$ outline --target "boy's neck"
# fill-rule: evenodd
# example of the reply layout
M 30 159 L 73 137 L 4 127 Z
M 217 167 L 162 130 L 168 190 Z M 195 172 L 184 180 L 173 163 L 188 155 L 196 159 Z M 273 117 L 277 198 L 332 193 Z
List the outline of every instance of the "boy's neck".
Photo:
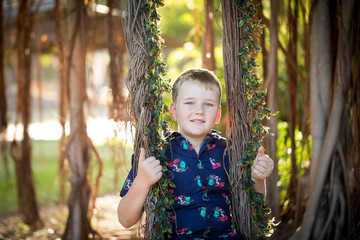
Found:
M 187 136 L 180 132 L 183 136 L 185 138 L 190 142 L 193 148 L 196 152 L 198 155 L 200 150 L 200 149 L 203 142 L 206 137 L 207 136 L 200 138 L 192 138 L 188 136 Z
M 192 146 L 196 152 L 198 154 L 199 154 L 200 148 L 202 143 L 204 139 L 200 140 L 190 140 L 188 139 L 192 145 Z

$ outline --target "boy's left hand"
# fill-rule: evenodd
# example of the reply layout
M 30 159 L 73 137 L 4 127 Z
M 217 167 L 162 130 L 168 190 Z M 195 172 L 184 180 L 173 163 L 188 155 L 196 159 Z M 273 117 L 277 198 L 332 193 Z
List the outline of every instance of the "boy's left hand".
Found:
M 266 155 L 264 153 L 265 150 L 263 146 L 260 146 L 258 150 L 258 154 L 253 164 L 252 169 L 251 175 L 254 181 L 255 180 L 263 180 L 267 178 L 272 172 L 274 167 L 274 163 L 273 160 Z

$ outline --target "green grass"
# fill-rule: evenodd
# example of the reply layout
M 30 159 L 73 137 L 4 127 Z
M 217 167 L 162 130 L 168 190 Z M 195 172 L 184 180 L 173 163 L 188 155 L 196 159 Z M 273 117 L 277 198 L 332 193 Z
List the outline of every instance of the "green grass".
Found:
M 32 141 L 32 166 L 33 178 L 38 204 L 58 203 L 60 199 L 59 193 L 60 185 L 58 176 L 59 166 L 59 141 Z M 103 169 L 102 176 L 100 180 L 99 195 L 119 191 L 130 167 L 130 158 L 132 151 L 132 146 L 127 146 L 125 151 L 121 142 L 112 140 L 100 145 L 96 146 L 103 161 Z M 7 179 L 4 165 L 2 157 L 0 160 L 0 194 L 1 198 L 0 205 L 0 213 L 9 212 L 13 212 L 17 210 L 17 193 L 14 163 L 13 159 L 8 154 L 8 160 L 10 173 L 10 177 Z M 98 171 L 98 163 L 94 153 L 90 149 L 90 154 L 91 158 L 89 168 L 90 172 L 89 177 L 91 184 L 93 184 Z M 70 182 L 66 183 L 67 193 L 70 189 Z M 115 164 L 119 164 L 119 172 L 115 172 L 116 169 Z

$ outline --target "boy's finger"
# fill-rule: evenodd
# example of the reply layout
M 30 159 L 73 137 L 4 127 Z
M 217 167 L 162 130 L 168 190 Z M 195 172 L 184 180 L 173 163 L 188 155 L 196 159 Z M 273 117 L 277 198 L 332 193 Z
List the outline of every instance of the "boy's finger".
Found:
M 145 149 L 143 148 L 140 149 L 139 162 L 143 162 L 141 161 L 145 160 Z

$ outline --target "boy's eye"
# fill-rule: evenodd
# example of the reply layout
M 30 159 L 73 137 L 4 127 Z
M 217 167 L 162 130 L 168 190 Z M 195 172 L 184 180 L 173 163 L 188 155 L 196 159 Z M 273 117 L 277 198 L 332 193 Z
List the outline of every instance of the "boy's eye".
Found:
M 205 106 L 212 107 L 214 105 L 210 103 L 205 103 Z
M 193 105 L 195 103 L 191 102 L 185 102 L 185 104 L 189 105 Z

